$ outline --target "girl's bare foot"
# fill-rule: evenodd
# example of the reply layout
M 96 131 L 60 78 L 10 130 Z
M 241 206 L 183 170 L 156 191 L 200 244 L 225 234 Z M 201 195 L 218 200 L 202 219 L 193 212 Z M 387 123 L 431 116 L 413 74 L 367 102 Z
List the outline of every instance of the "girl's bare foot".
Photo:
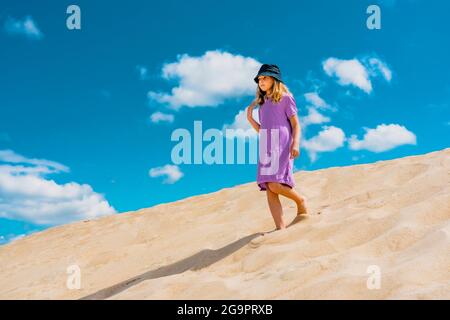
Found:
M 306 200 L 302 199 L 300 204 L 297 205 L 297 216 L 303 214 L 307 214 L 307 210 L 305 201 Z

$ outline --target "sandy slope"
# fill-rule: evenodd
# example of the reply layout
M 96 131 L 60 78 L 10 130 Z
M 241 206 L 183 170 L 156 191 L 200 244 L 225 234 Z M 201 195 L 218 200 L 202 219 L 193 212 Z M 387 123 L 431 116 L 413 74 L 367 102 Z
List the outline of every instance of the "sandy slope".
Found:
M 265 193 L 260 191 L 254 182 L 137 211 L 85 222 L 79 222 L 53 228 L 18 240 L 0 248 L 0 299 L 44 298 L 67 299 L 89 298 L 132 299 L 222 299 L 315 299 L 319 298 L 370 299 L 450 299 L 450 148 L 440 151 L 370 164 L 338 167 L 308 172 L 300 171 L 295 174 L 297 189 L 307 197 L 311 214 L 284 230 L 263 234 L 274 227 L 266 202 Z M 67 267 L 78 264 L 81 271 L 81 289 L 67 289 Z M 373 290 L 367 289 L 368 268 L 375 264 L 381 272 L 381 288 Z M 295 215 L 294 203 L 282 197 L 287 220 L 291 221 Z

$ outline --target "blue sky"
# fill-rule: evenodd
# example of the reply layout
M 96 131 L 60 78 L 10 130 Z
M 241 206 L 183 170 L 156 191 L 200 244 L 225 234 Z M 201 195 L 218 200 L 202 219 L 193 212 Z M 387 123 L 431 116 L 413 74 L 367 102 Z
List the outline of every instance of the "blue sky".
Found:
M 448 1 L 395 0 L 385 1 L 260 1 L 180 1 L 130 1 L 122 3 L 103 1 L 15 1 L 5 0 L 0 6 L 0 244 L 54 225 L 116 213 L 131 211 L 256 180 L 256 164 L 213 165 L 173 164 L 170 152 L 176 143 L 169 138 L 176 128 L 185 128 L 192 132 L 194 120 L 201 120 L 203 128 L 243 128 L 247 125 L 243 111 L 252 100 L 256 84 L 252 80 L 261 63 L 275 63 L 281 68 L 285 82 L 295 97 L 302 126 L 301 156 L 295 160 L 296 171 L 365 163 L 425 153 L 449 147 L 450 52 L 448 16 L 450 5 Z M 66 27 L 67 7 L 75 3 L 81 10 L 81 30 L 70 30 Z M 366 9 L 372 3 L 381 8 L 381 30 L 368 30 Z

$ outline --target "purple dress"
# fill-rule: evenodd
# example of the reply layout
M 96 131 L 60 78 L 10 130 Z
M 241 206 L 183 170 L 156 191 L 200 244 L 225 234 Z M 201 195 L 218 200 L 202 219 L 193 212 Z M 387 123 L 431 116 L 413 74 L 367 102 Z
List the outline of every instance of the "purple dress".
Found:
M 293 188 L 295 185 L 293 177 L 293 165 L 294 159 L 290 159 L 290 147 L 293 137 L 293 132 L 289 117 L 298 113 L 294 97 L 285 93 L 278 103 L 274 103 L 271 99 L 268 99 L 259 107 L 258 112 L 260 124 L 259 139 L 259 150 L 257 170 L 257 183 L 261 191 L 267 191 L 266 182 L 278 182 Z

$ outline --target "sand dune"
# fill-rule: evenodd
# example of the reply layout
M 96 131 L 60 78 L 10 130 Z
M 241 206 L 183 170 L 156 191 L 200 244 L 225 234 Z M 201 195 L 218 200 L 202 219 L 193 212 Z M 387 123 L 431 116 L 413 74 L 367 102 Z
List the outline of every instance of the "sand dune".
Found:
M 90 221 L 84 221 L 56 227 L 25 237 L 0 248 L 0 299 L 7 299 L 261 299 L 450 299 L 450 148 L 435 152 L 375 163 L 310 171 L 300 171 L 295 174 L 297 189 L 307 198 L 310 214 L 292 224 L 285 230 L 267 233 L 275 228 L 266 203 L 265 193 L 259 191 L 254 182 L 145 209 Z M 81 289 L 68 289 L 67 284 L 67 268 L 73 265 L 79 266 L 81 273 Z M 281 198 L 287 221 L 294 219 L 296 211 L 293 201 Z M 367 283 L 372 269 L 379 270 L 379 288 L 369 288 Z

